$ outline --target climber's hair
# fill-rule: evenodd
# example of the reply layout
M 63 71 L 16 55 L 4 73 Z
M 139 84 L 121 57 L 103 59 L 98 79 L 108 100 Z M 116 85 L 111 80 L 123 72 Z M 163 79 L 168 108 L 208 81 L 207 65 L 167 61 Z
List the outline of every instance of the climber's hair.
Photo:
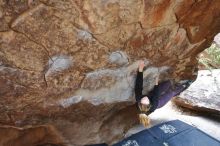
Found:
M 148 127 L 150 125 L 150 121 L 149 117 L 145 114 L 143 113 L 141 113 L 137 116 L 139 116 L 139 119 L 140 123 L 144 125 L 144 127 Z
M 141 113 L 137 116 L 139 116 L 139 119 L 140 123 L 144 125 L 144 127 L 148 127 L 150 124 L 150 120 L 147 114 L 144 114 L 149 111 L 150 107 L 150 104 L 141 104 L 139 101 L 138 106 Z

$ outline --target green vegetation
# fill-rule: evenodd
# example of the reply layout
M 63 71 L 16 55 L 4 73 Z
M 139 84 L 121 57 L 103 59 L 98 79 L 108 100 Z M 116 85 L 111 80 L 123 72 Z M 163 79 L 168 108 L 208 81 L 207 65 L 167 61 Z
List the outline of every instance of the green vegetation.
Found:
M 199 55 L 199 62 L 202 67 L 203 65 L 203 70 L 204 68 L 207 69 L 215 69 L 220 68 L 220 49 L 214 42 L 213 44 Z

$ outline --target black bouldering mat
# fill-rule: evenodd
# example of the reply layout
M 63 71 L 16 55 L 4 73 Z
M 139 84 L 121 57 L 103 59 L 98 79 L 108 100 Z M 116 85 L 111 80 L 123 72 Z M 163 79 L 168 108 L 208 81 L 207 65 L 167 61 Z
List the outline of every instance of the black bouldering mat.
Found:
M 157 125 L 149 129 L 145 130 L 144 130 L 129 137 L 116 144 L 112 145 L 115 146 L 220 146 L 220 141 L 212 137 L 200 130 L 195 127 L 194 127 L 183 122 L 178 120 L 174 120 Z

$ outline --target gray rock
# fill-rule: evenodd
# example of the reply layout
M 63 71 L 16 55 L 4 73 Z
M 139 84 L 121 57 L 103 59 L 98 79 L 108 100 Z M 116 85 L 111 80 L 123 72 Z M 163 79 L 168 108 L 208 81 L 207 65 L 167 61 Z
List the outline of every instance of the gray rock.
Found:
M 218 46 L 219 48 L 220 46 L 220 33 L 219 33 L 214 37 L 214 41 Z
M 119 65 L 123 65 L 128 63 L 128 58 L 125 52 L 121 51 L 115 51 L 117 52 L 112 52 L 109 57 L 109 61 L 112 63 L 114 63 Z
M 185 91 L 180 94 L 174 101 L 179 105 L 192 109 L 196 110 L 203 111 L 215 114 L 220 114 L 220 69 L 216 69 L 216 70 L 209 71 L 209 70 L 200 70 L 196 81 Z

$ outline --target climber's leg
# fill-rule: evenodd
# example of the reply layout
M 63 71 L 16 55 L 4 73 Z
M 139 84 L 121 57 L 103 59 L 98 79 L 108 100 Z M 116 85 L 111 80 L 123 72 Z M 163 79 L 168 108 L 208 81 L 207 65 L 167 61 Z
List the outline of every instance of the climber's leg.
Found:
M 163 94 L 170 89 L 172 85 L 171 86 L 171 82 L 168 80 L 166 81 L 161 82 L 158 86 L 158 90 L 160 96 L 161 95 Z
M 171 100 L 171 98 L 179 94 L 186 89 L 185 86 L 181 85 L 176 85 L 174 89 L 171 88 L 166 91 L 166 93 L 162 94 L 159 98 L 158 107 L 156 108 L 160 108 L 164 106 L 167 102 Z

